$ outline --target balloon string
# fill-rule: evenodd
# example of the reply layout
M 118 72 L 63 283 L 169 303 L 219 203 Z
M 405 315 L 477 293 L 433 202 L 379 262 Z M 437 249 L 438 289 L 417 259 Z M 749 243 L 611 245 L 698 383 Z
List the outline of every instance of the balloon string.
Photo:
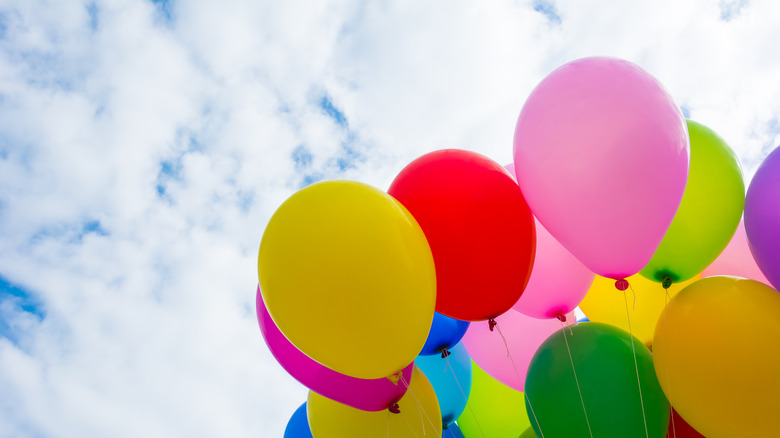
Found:
M 467 403 L 466 404 L 474 420 L 478 427 L 483 438 L 485 438 L 484 432 L 475 414 L 474 413 L 472 408 L 468 402 L 468 398 L 465 393 L 461 385 L 449 360 L 449 355 L 445 356 L 446 362 L 446 366 L 448 366 L 452 372 L 454 378 L 458 387 L 459 388 L 464 399 Z M 446 372 L 446 367 L 445 368 L 445 374 Z
M 406 387 L 408 391 L 414 399 L 418 407 L 418 411 L 420 412 L 421 418 L 421 422 L 423 414 L 427 420 L 429 423 L 435 430 L 435 426 L 423 408 L 421 404 L 414 393 L 406 380 L 402 375 L 401 380 Z M 423 423 L 423 433 L 425 436 L 425 428 Z
M 523 381 L 522 380 L 518 371 L 515 363 L 511 354 L 507 341 L 500 328 L 497 321 L 494 321 L 492 325 L 496 328 L 504 343 L 507 353 L 511 363 L 519 382 Z M 532 415 L 533 415 L 537 425 L 539 428 L 539 433 L 541 434 L 541 438 L 545 438 L 539 422 L 536 416 L 532 407 L 530 399 L 526 393 L 525 397 L 531 410 Z
M 586 421 L 589 431 L 590 437 L 593 438 L 593 436 L 587 413 L 578 379 L 574 365 L 572 356 L 566 332 L 564 328 L 563 333 L 568 352 L 573 373 L 577 387 L 582 406 Z
M 643 400 L 640 380 L 638 368 L 638 363 L 636 355 L 636 351 L 634 339 L 632 332 L 630 317 L 627 300 L 626 294 L 624 291 L 624 299 L 627 316 L 629 331 L 633 353 L 639 393 L 641 408 L 642 408 L 643 420 L 646 434 L 646 438 L 649 438 L 649 435 Z M 634 294 L 635 297 L 635 293 L 632 286 L 629 286 Z
M 676 438 L 676 431 L 674 419 L 674 415 L 672 403 L 672 387 L 671 382 L 669 378 L 668 361 L 664 361 L 664 365 L 665 369 L 666 377 L 669 387 L 669 395 L 670 413 L 672 429 L 673 434 L 673 438 Z M 665 288 L 665 303 L 664 308 L 671 306 L 669 293 L 668 288 Z M 663 316 L 663 327 L 665 333 L 666 331 L 666 315 L 667 313 L 665 309 Z

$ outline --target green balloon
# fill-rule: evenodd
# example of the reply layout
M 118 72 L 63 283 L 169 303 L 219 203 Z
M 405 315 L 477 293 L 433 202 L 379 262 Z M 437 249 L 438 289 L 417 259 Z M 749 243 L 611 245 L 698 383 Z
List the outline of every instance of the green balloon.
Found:
M 745 188 L 740 165 L 736 156 L 726 143 L 714 132 L 701 124 L 688 120 L 687 124 L 690 138 L 691 155 L 689 176 L 681 203 L 667 231 L 652 258 L 640 273 L 645 278 L 662 283 L 675 283 L 687 280 L 698 274 L 712 262 L 724 249 L 736 230 L 744 209 Z
M 508 437 L 516 438 L 531 425 L 526 412 L 524 394 L 497 381 L 472 362 L 473 373 L 471 390 L 466 408 L 458 419 L 457 423 L 464 437 L 469 438 L 485 437 L 498 438 Z
M 656 377 L 650 351 L 635 337 L 636 367 L 630 334 L 616 327 L 604 323 L 586 322 L 559 330 L 549 337 L 539 348 L 532 359 L 527 375 L 525 387 L 529 412 L 533 412 L 531 424 L 537 436 L 548 438 L 594 437 L 605 438 L 646 437 L 642 406 L 646 417 L 648 437 L 653 438 L 664 438 L 669 422 L 670 408 Z M 638 382 L 641 382 L 642 398 L 640 402 Z

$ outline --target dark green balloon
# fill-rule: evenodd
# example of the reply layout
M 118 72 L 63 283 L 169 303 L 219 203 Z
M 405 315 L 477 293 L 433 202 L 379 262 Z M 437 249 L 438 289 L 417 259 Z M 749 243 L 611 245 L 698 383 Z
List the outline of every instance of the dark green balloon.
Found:
M 585 322 L 555 332 L 539 347 L 532 360 L 527 374 L 525 388 L 527 410 L 535 433 L 546 438 L 563 438 L 582 437 L 607 438 L 646 437 L 631 339 L 628 333 L 613 326 L 601 323 Z M 651 353 L 638 339 L 633 338 L 649 438 L 663 438 L 667 431 L 670 409 L 655 374 Z M 592 433 L 589 430 L 583 408 L 583 400 Z M 577 380 L 582 394 L 582 402 L 577 387 Z M 567 348 L 566 339 L 571 352 L 571 359 Z M 577 379 L 572 371 L 572 360 Z

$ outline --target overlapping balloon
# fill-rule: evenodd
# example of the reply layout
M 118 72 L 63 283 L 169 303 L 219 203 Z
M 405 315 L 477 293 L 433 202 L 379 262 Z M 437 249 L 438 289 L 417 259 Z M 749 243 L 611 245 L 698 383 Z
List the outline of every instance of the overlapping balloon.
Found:
M 526 100 L 515 125 L 514 162 L 505 168 L 489 158 L 470 151 L 449 149 L 424 154 L 403 168 L 386 192 L 352 181 L 326 181 L 303 188 L 278 207 L 265 229 L 258 256 L 257 315 L 267 346 L 284 369 L 311 390 L 308 402 L 293 415 L 284 436 L 345 437 L 429 436 L 500 437 L 640 436 L 658 438 L 667 435 L 720 437 L 773 436 L 779 429 L 780 364 L 771 349 L 780 343 L 780 295 L 773 287 L 780 286 L 780 148 L 773 151 L 759 168 L 746 193 L 739 163 L 728 145 L 709 128 L 685 118 L 663 86 L 642 68 L 621 59 L 597 57 L 571 61 L 544 78 Z M 572 311 L 579 305 L 591 322 L 575 323 Z

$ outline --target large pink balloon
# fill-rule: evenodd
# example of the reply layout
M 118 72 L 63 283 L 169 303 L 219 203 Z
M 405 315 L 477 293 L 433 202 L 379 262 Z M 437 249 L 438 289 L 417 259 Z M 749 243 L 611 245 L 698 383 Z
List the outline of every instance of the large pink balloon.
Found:
M 483 370 L 500 382 L 523 393 L 527 369 L 533 356 L 537 349 L 549 335 L 561 328 L 563 323 L 556 319 L 537 319 L 518 312 L 509 311 L 495 318 L 499 328 L 490 331 L 488 323 L 472 323 L 461 341 L 474 362 Z M 575 322 L 575 316 L 571 313 L 564 316 L 570 322 Z M 507 346 L 511 354 L 511 358 L 507 354 Z M 507 340 L 505 346 L 502 336 Z
M 306 387 L 321 395 L 346 405 L 366 411 L 380 411 L 386 409 L 402 398 L 406 391 L 406 387 L 401 381 L 394 383 L 387 378 L 373 379 L 362 379 L 344 375 L 322 365 L 307 356 L 290 343 L 284 336 L 275 324 L 267 310 L 258 286 L 256 301 L 257 316 L 262 334 L 272 354 L 287 372 Z M 412 375 L 413 363 L 402 369 L 402 374 L 408 384 Z M 365 354 L 372 354 L 369 350 Z
M 759 268 L 754 259 L 749 246 L 744 226 L 744 222 L 740 221 L 738 226 L 730 242 L 717 258 L 706 268 L 702 271 L 701 276 L 706 277 L 725 275 L 736 276 L 755 280 L 768 285 L 770 284 Z
M 530 277 L 522 296 L 512 308 L 528 316 L 545 319 L 564 315 L 574 310 L 586 295 L 594 279 L 595 275 L 589 270 L 551 235 L 536 219 L 537 240 L 536 254 Z M 515 178 L 514 164 L 506 164 L 505 169 Z
M 518 118 L 514 141 L 514 163 L 519 184 L 533 213 L 549 232 L 593 272 L 605 277 L 621 279 L 639 272 L 651 258 L 673 219 L 682 197 L 687 179 L 690 155 L 688 132 L 682 113 L 661 84 L 641 68 L 625 60 L 597 57 L 573 61 L 555 70 L 535 88 L 524 105 Z

